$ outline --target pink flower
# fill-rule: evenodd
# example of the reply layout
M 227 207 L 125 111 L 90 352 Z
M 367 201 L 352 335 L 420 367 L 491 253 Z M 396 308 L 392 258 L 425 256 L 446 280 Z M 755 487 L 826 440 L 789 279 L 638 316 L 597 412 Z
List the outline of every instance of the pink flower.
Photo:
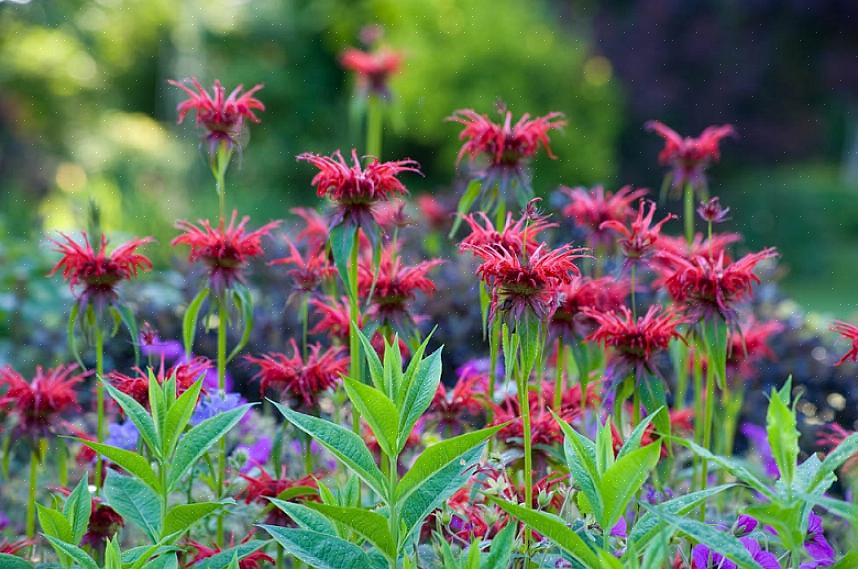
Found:
M 631 185 L 626 185 L 614 193 L 605 190 L 602 186 L 597 186 L 591 189 L 581 188 L 560 188 L 570 199 L 570 203 L 563 208 L 562 214 L 571 219 L 588 233 L 589 244 L 593 247 L 609 247 L 613 240 L 607 228 L 603 227 L 604 222 L 612 221 L 622 225 L 635 214 L 631 204 L 636 200 L 647 194 L 649 190 L 643 189 L 634 190 Z
M 341 54 L 340 61 L 344 68 L 357 74 L 359 88 L 366 93 L 383 98 L 389 98 L 389 78 L 399 70 L 403 57 L 401 53 L 385 49 L 372 52 L 365 52 L 351 47 Z
M 841 335 L 846 340 L 852 343 L 851 348 L 838 361 L 835 366 L 841 365 L 848 360 L 855 362 L 858 361 L 858 327 L 842 321 L 835 321 L 834 325 L 831 328 L 832 331 Z
M 636 263 L 652 255 L 655 251 L 655 246 L 660 236 L 663 225 L 677 216 L 670 214 L 654 225 L 652 221 L 656 210 L 656 203 L 640 200 L 637 216 L 628 227 L 618 220 L 611 220 L 601 223 L 600 228 L 613 230 L 620 235 L 619 243 L 628 264 Z M 649 212 L 644 212 L 648 202 Z
M 317 290 L 321 283 L 336 275 L 336 268 L 331 265 L 323 248 L 303 255 L 288 237 L 285 240 L 290 252 L 289 256 L 273 260 L 268 264 L 275 265 L 283 264 L 294 266 L 286 272 L 292 280 L 297 291 L 303 293 L 311 293 Z
M 705 170 L 711 162 L 717 162 L 720 158 L 719 144 L 723 138 L 736 135 L 735 129 L 731 125 L 711 126 L 706 128 L 697 138 L 683 137 L 659 121 L 650 121 L 645 124 L 645 128 L 656 133 L 665 140 L 665 145 L 658 157 L 660 164 L 671 167 L 671 187 L 675 189 L 682 189 L 687 183 L 696 188 L 705 185 Z
M 57 425 L 62 414 L 78 408 L 78 401 L 75 389 L 91 372 L 77 372 L 77 364 L 59 366 L 45 370 L 42 366 L 37 366 L 34 377 L 29 382 L 16 371 L 8 366 L 0 369 L 0 388 L 5 386 L 6 390 L 0 398 L 0 409 L 5 409 L 18 418 L 18 427 L 24 435 L 34 440 L 52 432 Z

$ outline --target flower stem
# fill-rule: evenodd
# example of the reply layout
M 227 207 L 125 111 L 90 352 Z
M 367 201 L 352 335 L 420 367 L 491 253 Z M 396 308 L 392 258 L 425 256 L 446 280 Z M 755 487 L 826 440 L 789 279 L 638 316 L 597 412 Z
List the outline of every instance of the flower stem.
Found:
M 712 423 L 714 411 L 714 390 L 715 378 L 712 370 L 713 366 L 711 362 L 707 365 L 703 423 L 703 435 L 702 446 L 708 450 L 712 450 L 711 446 L 712 428 Z M 708 460 L 704 458 L 701 465 L 701 488 L 706 488 L 708 476 Z
M 398 555 L 399 531 L 400 522 L 398 509 L 394 503 L 389 503 L 389 527 L 391 535 L 393 539 L 393 543 L 397 545 L 397 549 L 392 559 L 390 559 L 390 569 L 397 569 Z M 394 454 L 388 457 L 389 495 L 394 496 L 398 480 L 398 457 Z
M 105 436 L 105 407 L 104 388 L 102 383 L 102 379 L 104 372 L 104 341 L 102 329 L 97 324 L 94 328 L 95 340 L 96 372 L 96 409 L 97 417 L 96 438 L 99 443 L 103 443 Z M 103 459 L 99 453 L 96 459 L 95 480 L 96 492 L 100 493 L 102 486 Z
M 556 356 L 556 370 L 553 406 L 554 410 L 559 413 L 562 405 L 562 398 L 564 386 L 563 375 L 565 366 L 566 354 L 566 348 L 563 342 L 562 338 L 558 337 L 557 341 Z
M 349 282 L 351 289 L 349 296 L 350 304 L 350 377 L 358 383 L 362 382 L 362 376 L 360 345 L 360 340 L 358 332 L 360 313 L 358 294 L 358 274 L 359 236 L 356 231 L 350 255 Z M 360 413 L 353 405 L 352 410 L 352 421 L 353 431 L 360 436 Z
M 217 348 L 217 365 L 218 391 L 221 398 L 225 397 L 225 380 L 226 364 L 227 324 L 228 316 L 227 312 L 226 295 L 218 299 L 218 325 Z M 220 438 L 218 446 L 218 458 L 217 465 L 218 471 L 216 475 L 217 485 L 217 495 L 218 499 L 223 497 L 226 474 L 226 441 L 225 436 Z M 216 530 L 216 542 L 219 548 L 224 546 L 224 515 L 221 511 L 218 516 Z
M 690 245 L 693 241 L 694 237 L 694 191 L 691 184 L 686 184 L 684 192 L 684 224 L 686 240 Z
M 528 378 L 520 377 L 518 383 L 518 396 L 522 421 L 523 433 L 524 469 L 525 508 L 531 509 L 533 500 L 533 483 L 532 446 L 531 421 L 529 405 Z M 528 555 L 531 532 L 526 526 L 523 538 L 525 554 Z
M 35 535 L 35 524 L 36 498 L 38 479 L 38 470 L 39 462 L 38 447 L 41 442 L 37 439 L 33 441 L 33 447 L 31 450 L 30 461 L 28 497 L 26 516 L 26 535 L 28 539 L 32 539 Z
M 637 318 L 636 303 L 636 267 L 633 263 L 630 269 L 630 293 L 632 308 L 632 314 L 634 318 Z
M 302 328 L 302 354 L 305 361 L 308 354 L 308 318 L 309 294 L 304 294 L 302 298 L 300 309 L 300 317 Z
M 382 102 L 377 96 L 369 95 L 367 103 L 367 140 L 366 144 L 367 154 L 380 160 L 382 148 L 383 116 L 383 111 Z

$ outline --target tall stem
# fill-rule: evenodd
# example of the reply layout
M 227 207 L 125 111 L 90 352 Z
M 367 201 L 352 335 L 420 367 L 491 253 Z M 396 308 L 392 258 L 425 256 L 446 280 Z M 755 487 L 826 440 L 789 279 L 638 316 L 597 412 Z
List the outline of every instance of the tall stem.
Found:
M 528 378 L 524 377 L 520 377 L 518 383 L 518 396 L 521 413 L 523 432 L 524 472 L 525 504 L 525 508 L 531 509 L 533 500 L 533 479 L 531 419 L 529 405 Z M 524 539 L 524 549 L 527 555 L 531 535 L 529 529 L 525 528 Z
M 566 352 L 566 348 L 563 342 L 562 337 L 558 337 L 556 351 L 556 370 L 553 406 L 554 410 L 559 413 L 562 403 L 562 398 L 564 386 L 563 376 L 565 368 Z M 582 393 L 582 397 L 584 397 L 583 392 Z
M 218 325 L 217 348 L 217 363 L 218 391 L 221 398 L 225 398 L 225 387 L 227 331 L 228 320 L 226 296 L 222 295 L 218 300 Z M 221 437 L 218 446 L 218 458 L 217 465 L 218 471 L 216 476 L 217 484 L 217 499 L 223 498 L 226 474 L 226 437 Z M 220 513 L 217 519 L 216 542 L 219 547 L 224 547 L 224 514 Z
M 105 407 L 104 388 L 102 383 L 102 379 L 104 372 L 104 344 L 103 331 L 97 323 L 94 327 L 95 331 L 96 381 L 96 404 L 97 420 L 96 435 L 98 443 L 103 443 L 105 436 Z M 98 454 L 96 460 L 95 480 L 96 492 L 99 493 L 102 487 L 103 460 L 100 454 Z
M 690 245 L 693 241 L 694 237 L 694 191 L 691 184 L 686 184 L 684 192 L 684 224 L 686 240 Z
M 350 353 L 350 376 L 358 383 L 362 382 L 362 374 L 360 344 L 357 326 L 360 319 L 360 311 L 358 295 L 358 274 L 359 236 L 356 232 L 350 253 L 349 282 L 351 289 L 349 296 L 350 302 L 350 323 L 349 327 Z M 360 413 L 353 405 L 352 409 L 353 431 L 360 436 Z
M 366 144 L 367 154 L 381 160 L 383 123 L 383 103 L 380 98 L 373 95 L 369 95 L 367 103 L 367 140 Z
M 302 352 L 304 360 L 306 360 L 308 353 L 308 316 L 309 294 L 303 294 L 300 309 L 300 317 L 302 329 Z
M 399 528 L 400 523 L 398 510 L 395 504 L 391 502 L 389 505 L 389 529 L 393 539 L 393 543 L 397 545 L 397 548 L 392 559 L 390 559 L 390 569 L 397 569 L 398 556 Z M 390 496 L 394 496 L 398 479 L 398 462 L 397 457 L 395 454 L 388 457 L 388 476 L 389 492 Z
M 703 447 L 711 451 L 712 422 L 714 411 L 714 387 L 715 381 L 714 374 L 712 370 L 713 366 L 711 362 L 707 366 L 704 408 L 703 431 Z M 706 488 L 708 475 L 708 462 L 704 457 L 701 467 L 701 488 Z
M 33 441 L 33 447 L 30 454 L 30 462 L 29 479 L 28 496 L 26 516 L 26 535 L 28 539 L 32 539 L 35 535 L 35 524 L 36 498 L 38 479 L 38 470 L 39 460 L 38 447 L 41 442 L 37 439 Z
M 636 303 L 636 265 L 632 264 L 630 270 L 630 292 L 632 308 L 632 313 L 634 318 L 637 318 Z

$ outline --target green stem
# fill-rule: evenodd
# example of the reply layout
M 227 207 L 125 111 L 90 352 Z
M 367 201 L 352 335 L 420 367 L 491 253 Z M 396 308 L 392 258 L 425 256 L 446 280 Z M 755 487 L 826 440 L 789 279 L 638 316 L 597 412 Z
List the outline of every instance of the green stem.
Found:
M 630 269 L 630 291 L 633 317 L 637 319 L 636 302 L 636 267 L 633 263 Z
M 68 451 L 66 446 L 62 444 L 58 444 L 57 449 L 58 473 L 59 483 L 61 487 L 68 487 Z
M 398 508 L 392 501 L 388 504 L 389 508 L 389 527 L 393 542 L 396 546 L 396 551 L 392 560 L 390 558 L 390 569 L 397 569 L 399 540 L 399 525 L 400 525 Z M 398 480 L 398 460 L 396 454 L 388 457 L 389 496 L 394 496 Z
M 217 370 L 219 395 L 225 398 L 225 387 L 227 332 L 227 323 L 228 319 L 226 297 L 225 295 L 218 299 L 218 324 L 217 347 Z M 217 465 L 218 471 L 216 475 L 217 485 L 217 496 L 219 500 L 223 497 L 226 474 L 226 440 L 225 436 L 218 441 L 218 458 Z M 216 542 L 219 548 L 224 546 L 224 515 L 222 511 L 217 517 Z
M 367 102 L 367 154 L 381 160 L 383 123 L 383 101 L 376 96 L 370 95 Z
M 698 354 L 695 351 L 693 364 L 694 374 L 693 383 L 694 381 L 694 416 L 698 418 L 702 418 L 704 414 L 703 391 L 703 380 L 702 363 Z M 694 438 L 697 443 L 701 444 L 703 440 L 703 421 L 699 420 L 695 420 L 694 429 Z M 700 463 L 700 459 L 695 454 L 693 472 L 697 473 L 697 468 Z M 702 489 L 701 487 L 697 487 L 694 479 L 691 486 L 696 490 Z
M 349 276 L 349 283 L 351 290 L 349 295 L 350 305 L 350 332 L 349 336 L 350 346 L 350 377 L 358 383 L 362 382 L 362 376 L 360 345 L 360 340 L 357 327 L 360 319 L 360 312 L 358 294 L 358 268 L 359 246 L 359 235 L 355 234 L 350 255 Z M 353 431 L 360 436 L 360 413 L 353 405 L 352 410 L 352 421 Z
M 714 411 L 714 389 L 715 379 L 712 370 L 713 366 L 711 362 L 707 366 L 704 408 L 703 427 L 703 447 L 711 451 L 712 422 Z M 708 475 L 708 462 L 704 457 L 701 467 L 701 488 L 706 488 Z
M 103 332 L 98 324 L 94 325 L 95 343 L 96 367 L 96 405 L 97 419 L 96 438 L 99 443 L 103 443 L 105 436 L 105 405 L 104 388 L 102 383 L 102 379 L 104 372 L 104 343 Z M 95 481 L 96 491 L 99 494 L 102 486 L 103 459 L 99 453 L 96 459 Z
M 303 294 L 300 310 L 300 317 L 302 328 L 302 350 L 303 358 L 306 360 L 308 353 L 308 318 L 309 296 L 308 294 Z
M 636 385 L 633 392 L 632 426 L 634 428 L 639 424 L 641 420 L 641 404 L 640 391 Z
M 563 378 L 563 374 L 565 366 L 566 355 L 566 348 L 563 342 L 562 338 L 558 337 L 556 351 L 556 370 L 553 406 L 554 410 L 559 413 L 562 405 L 562 400 L 564 385 Z M 582 397 L 584 397 L 583 392 L 582 393 Z
M 29 540 L 35 537 L 35 531 L 36 498 L 38 483 L 38 469 L 39 463 L 38 446 L 40 442 L 38 439 L 33 441 L 33 447 L 30 454 L 30 461 L 28 498 L 26 516 L 26 535 Z
M 690 245 L 693 241 L 694 237 L 694 226 L 695 222 L 694 215 L 694 191 L 691 184 L 686 184 L 684 192 L 684 223 L 686 240 Z
M 312 445 L 312 438 L 308 434 L 305 438 L 304 451 L 304 462 L 305 472 L 309 475 L 313 473 L 313 457 L 311 443 Z
M 528 378 L 523 377 L 519 379 L 518 391 L 518 395 L 521 412 L 523 431 L 524 473 L 525 501 L 525 508 L 531 509 L 533 500 L 533 483 L 532 446 L 531 421 L 529 405 Z M 523 536 L 525 553 L 528 555 L 529 544 L 531 535 L 529 529 L 525 528 L 524 538 Z

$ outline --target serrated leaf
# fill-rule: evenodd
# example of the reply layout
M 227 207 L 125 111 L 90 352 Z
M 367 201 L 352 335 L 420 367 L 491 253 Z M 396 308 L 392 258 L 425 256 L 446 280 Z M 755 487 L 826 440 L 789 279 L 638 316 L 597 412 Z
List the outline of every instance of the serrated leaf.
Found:
M 92 501 L 88 487 L 88 479 L 84 475 L 66 500 L 63 509 L 63 514 L 69 523 L 71 528 L 71 543 L 79 544 L 87 530 L 91 513 Z
M 104 486 L 104 494 L 110 506 L 125 519 L 130 521 L 139 527 L 145 532 L 152 542 L 157 542 L 161 532 L 160 522 L 161 516 L 161 505 L 159 496 L 150 488 L 137 479 L 109 471 Z
M 137 428 L 142 438 L 149 448 L 156 456 L 160 456 L 160 437 L 157 432 L 153 419 L 143 406 L 133 398 L 117 389 L 107 381 L 102 379 L 104 385 L 106 390 L 110 396 L 120 407 L 127 416 Z
M 361 548 L 338 537 L 332 536 L 309 530 L 266 525 L 261 525 L 285 551 L 307 564 L 316 569 L 367 569 L 370 565 L 370 560 Z
M 168 489 L 173 489 L 182 477 L 205 452 L 214 445 L 233 428 L 254 404 L 246 404 L 203 421 L 190 430 L 179 440 L 173 460 L 171 464 L 168 479 Z
M 371 342 L 353 319 L 351 324 L 357 332 L 370 373 L 370 378 L 375 388 L 379 390 L 384 390 L 384 374 L 383 365 L 376 351 Z
M 54 537 L 46 535 L 46 539 L 56 548 L 60 550 L 66 555 L 75 561 L 79 565 L 80 569 L 99 569 L 95 561 L 82 549 L 74 545 L 69 544 Z
M 437 391 L 441 376 L 442 368 L 441 356 L 442 348 L 440 348 L 417 363 L 412 362 L 416 367 L 412 373 L 406 373 L 406 382 L 403 388 L 402 410 L 399 419 L 399 434 L 400 438 L 397 451 L 401 452 L 404 448 L 408 438 L 417 422 L 430 405 Z M 420 348 L 424 348 L 429 339 L 428 337 Z M 421 357 L 422 351 L 414 356 Z
M 165 537 L 176 533 L 185 531 L 195 523 L 201 520 L 224 505 L 224 502 L 196 502 L 198 503 L 181 504 L 175 505 L 169 508 L 165 518 L 165 524 L 162 533 Z
M 512 516 L 550 540 L 580 563 L 589 568 L 598 568 L 600 564 L 595 547 L 591 547 L 575 531 L 568 527 L 562 519 L 553 514 L 524 507 L 489 496 L 490 501 Z
M 596 481 L 600 479 L 596 464 L 596 452 L 594 443 L 576 431 L 552 411 L 551 412 L 564 434 L 564 452 L 568 466 L 576 484 L 580 488 L 597 518 L 601 516 L 602 510 L 602 500 Z
M 389 559 L 396 559 L 398 551 L 394 539 L 389 530 L 387 518 L 375 512 L 363 508 L 345 507 L 319 503 L 308 502 L 307 506 L 322 513 L 328 518 L 347 527 L 371 543 Z
M 91 448 L 119 466 L 127 472 L 133 475 L 148 486 L 156 493 L 160 494 L 161 490 L 159 481 L 148 461 L 141 455 L 135 452 L 108 445 L 82 439 L 78 438 L 81 443 Z
M 491 541 L 490 551 L 488 555 L 479 566 L 479 569 L 507 569 L 512 555 L 516 528 L 516 524 L 507 524 Z
M 257 551 L 266 545 L 267 541 L 257 540 L 252 540 L 224 550 L 208 558 L 202 560 L 195 564 L 192 569 L 227 569 L 233 558 L 236 556 L 241 559 Z
M 630 452 L 639 448 L 641 441 L 646 429 L 653 420 L 656 414 L 665 408 L 659 407 L 642 420 L 635 428 L 624 443 L 617 454 L 617 459 L 621 458 Z
M 767 438 L 774 458 L 782 478 L 787 486 L 791 485 L 795 476 L 796 466 L 799 449 L 798 445 L 799 433 L 794 412 L 789 405 L 789 394 L 784 395 L 772 389 L 767 413 L 766 424 Z
M 353 471 L 377 493 L 381 496 L 387 496 L 387 485 L 383 475 L 376 464 L 373 456 L 360 436 L 349 430 L 329 421 L 294 411 L 273 400 L 272 403 L 290 423 L 313 438 Z
M 51 508 L 45 507 L 40 504 L 36 504 L 40 526 L 46 536 L 54 537 L 66 542 L 70 542 L 73 538 L 72 533 L 72 528 L 69 522 L 60 511 Z
M 175 448 L 180 436 L 184 431 L 193 414 L 197 404 L 204 380 L 204 376 L 200 376 L 195 383 L 180 396 L 176 400 L 171 406 L 166 415 L 164 432 L 162 436 L 163 440 L 162 456 L 171 456 Z
M 398 452 L 397 440 L 399 436 L 398 430 L 399 422 L 399 414 L 393 402 L 383 393 L 374 387 L 360 383 L 350 378 L 344 378 L 343 383 L 347 394 L 350 400 L 359 411 L 361 416 L 366 420 L 376 438 L 381 449 L 386 456 L 396 456 Z
M 597 483 L 604 506 L 603 512 L 599 521 L 602 528 L 606 530 L 613 527 L 625 512 L 631 499 L 640 489 L 659 459 L 661 448 L 660 443 L 654 443 L 630 452 L 618 460 L 604 472 L 601 478 Z
M 270 502 L 287 515 L 300 527 L 321 533 L 331 535 L 337 535 L 336 526 L 329 520 L 321 513 L 302 504 L 289 502 L 275 498 L 269 498 Z

